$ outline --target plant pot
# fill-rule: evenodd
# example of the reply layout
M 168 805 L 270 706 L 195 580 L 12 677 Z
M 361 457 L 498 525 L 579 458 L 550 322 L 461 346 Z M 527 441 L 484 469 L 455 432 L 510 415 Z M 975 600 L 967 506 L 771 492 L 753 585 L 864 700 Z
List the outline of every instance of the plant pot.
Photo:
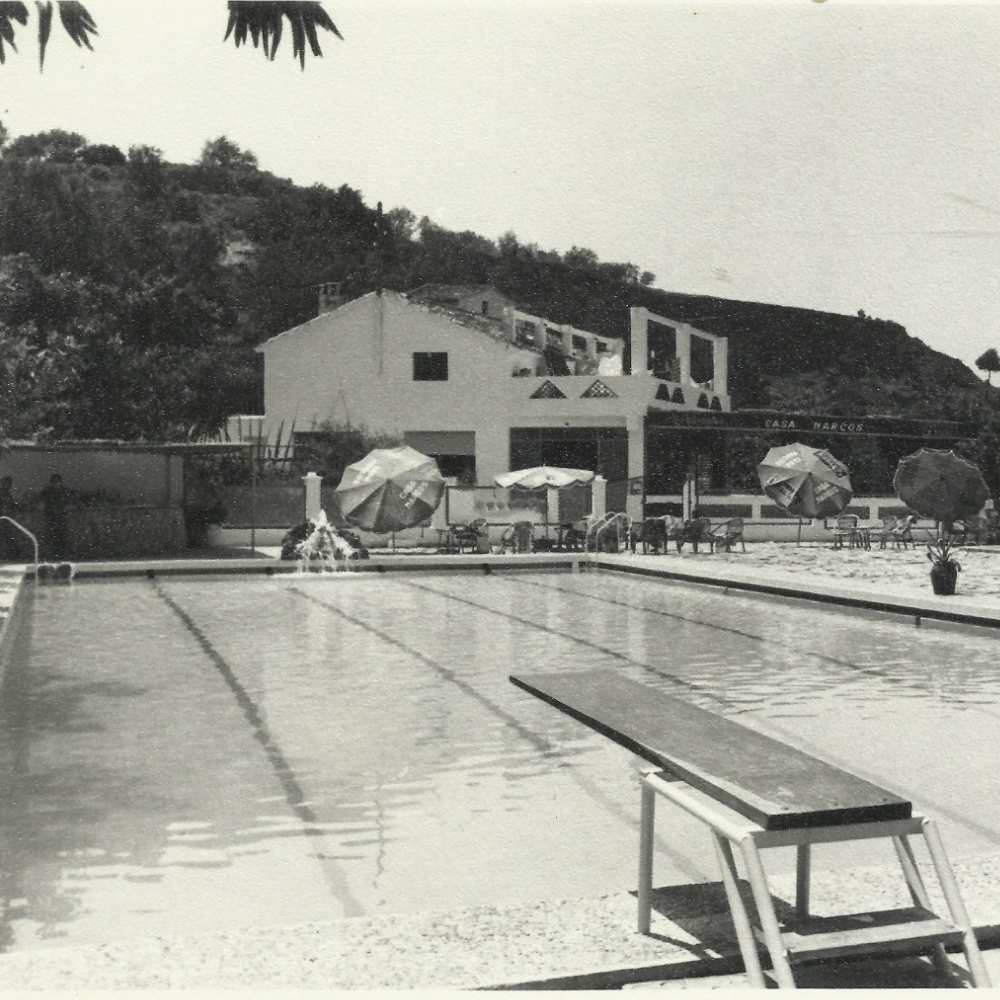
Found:
M 958 569 L 953 565 L 938 566 L 936 565 L 931 568 L 930 574 L 933 592 L 938 595 L 954 595 L 957 581 Z

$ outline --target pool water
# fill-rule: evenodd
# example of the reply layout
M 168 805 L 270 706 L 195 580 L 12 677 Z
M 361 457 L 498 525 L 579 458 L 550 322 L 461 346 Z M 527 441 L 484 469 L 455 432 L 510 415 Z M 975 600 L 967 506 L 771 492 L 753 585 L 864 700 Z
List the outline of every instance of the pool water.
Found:
M 912 623 L 603 572 L 545 573 L 146 578 L 41 588 L 30 602 L 2 687 L 0 842 L 4 902 L 0 949 L 98 942 L 130 935 L 190 934 L 363 915 L 604 894 L 634 888 L 638 806 L 634 757 L 509 683 L 510 672 L 606 667 L 752 726 L 901 793 L 939 820 L 953 860 L 1000 853 L 997 728 L 1000 717 L 1000 674 L 992 635 L 916 628 Z M 658 825 L 657 883 L 717 879 L 710 839 L 696 822 L 664 812 Z M 891 862 L 876 843 L 850 847 L 852 864 Z

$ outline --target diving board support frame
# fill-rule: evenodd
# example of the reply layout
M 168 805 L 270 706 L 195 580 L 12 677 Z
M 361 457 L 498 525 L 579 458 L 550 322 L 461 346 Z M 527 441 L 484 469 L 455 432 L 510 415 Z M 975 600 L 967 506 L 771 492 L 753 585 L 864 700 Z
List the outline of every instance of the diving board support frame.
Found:
M 953 974 L 944 943 L 961 944 L 974 987 L 989 988 L 990 980 L 968 915 L 936 825 L 928 818 L 918 816 L 837 825 L 766 829 L 662 768 L 647 766 L 641 769 L 641 786 L 637 925 L 639 933 L 649 934 L 651 925 L 653 865 L 656 796 L 662 796 L 711 828 L 724 889 L 749 983 L 754 989 L 767 987 L 758 949 L 758 940 L 765 946 L 778 987 L 795 988 L 793 961 L 799 957 L 870 953 L 887 943 L 919 942 L 945 977 Z M 891 838 L 915 909 L 901 912 L 911 919 L 896 921 L 897 933 L 887 933 L 893 924 L 815 935 L 813 942 L 788 931 L 781 931 L 760 853 L 762 848 L 795 846 L 797 850 L 795 924 L 809 921 L 809 883 L 812 844 L 879 838 Z M 923 835 L 951 918 L 946 922 L 931 912 L 930 901 L 907 836 Z M 757 916 L 756 927 L 740 892 L 734 849 L 741 855 Z M 862 918 L 875 915 L 854 914 Z

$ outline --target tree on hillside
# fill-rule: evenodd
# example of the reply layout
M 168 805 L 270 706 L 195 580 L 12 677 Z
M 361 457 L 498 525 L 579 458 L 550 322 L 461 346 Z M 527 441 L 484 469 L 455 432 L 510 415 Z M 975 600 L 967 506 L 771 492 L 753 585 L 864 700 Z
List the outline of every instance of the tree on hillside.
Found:
M 986 371 L 987 375 L 987 382 L 990 383 L 992 373 L 1000 370 L 1000 356 L 995 348 L 990 348 L 974 361 L 978 369 Z
M 129 186 L 139 200 L 144 201 L 154 200 L 163 193 L 165 182 L 162 155 L 162 151 L 156 147 L 145 145 L 134 145 L 129 148 L 127 177 Z
M 213 140 L 206 141 L 200 156 L 199 163 L 203 168 L 227 171 L 242 170 L 255 170 L 259 167 L 256 156 L 248 150 L 243 150 L 240 146 L 223 135 Z
M 57 129 L 53 129 L 41 133 L 18 136 L 7 145 L 4 151 L 4 156 L 9 159 L 34 159 L 60 163 L 70 163 L 77 159 L 80 153 L 87 145 L 86 139 L 78 133 Z
M 203 148 L 197 165 L 206 188 L 215 193 L 246 193 L 243 189 L 248 182 L 252 183 L 258 174 L 258 164 L 256 156 L 250 151 L 242 148 L 224 135 L 206 142 Z
M 304 69 L 307 42 L 313 57 L 323 57 L 317 31 L 323 29 L 342 39 L 342 35 L 319 2 L 257 2 L 253 0 L 231 0 L 228 4 L 228 21 L 223 42 L 232 36 L 237 48 L 249 39 L 255 48 L 261 48 L 267 58 L 273 60 L 282 37 L 284 20 L 288 21 L 292 39 L 292 52 Z M 92 50 L 91 37 L 98 34 L 96 23 L 84 5 L 76 0 L 40 0 L 36 2 L 39 64 L 42 68 L 51 32 L 54 6 L 58 11 L 60 21 L 65 32 L 76 45 Z M 16 25 L 25 26 L 28 21 L 28 8 L 24 2 L 0 2 L 0 65 L 6 60 L 5 43 L 17 52 L 15 43 Z

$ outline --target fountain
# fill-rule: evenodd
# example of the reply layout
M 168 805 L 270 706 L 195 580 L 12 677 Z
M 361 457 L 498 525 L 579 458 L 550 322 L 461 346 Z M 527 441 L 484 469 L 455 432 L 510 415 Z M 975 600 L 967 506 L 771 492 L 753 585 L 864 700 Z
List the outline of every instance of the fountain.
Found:
M 360 557 L 363 550 L 359 550 L 330 523 L 324 510 L 320 509 L 315 518 L 308 521 L 305 526 L 308 534 L 293 547 L 302 572 L 308 571 L 312 563 L 319 561 L 324 570 L 331 571 L 345 570 L 349 568 L 349 561 Z

